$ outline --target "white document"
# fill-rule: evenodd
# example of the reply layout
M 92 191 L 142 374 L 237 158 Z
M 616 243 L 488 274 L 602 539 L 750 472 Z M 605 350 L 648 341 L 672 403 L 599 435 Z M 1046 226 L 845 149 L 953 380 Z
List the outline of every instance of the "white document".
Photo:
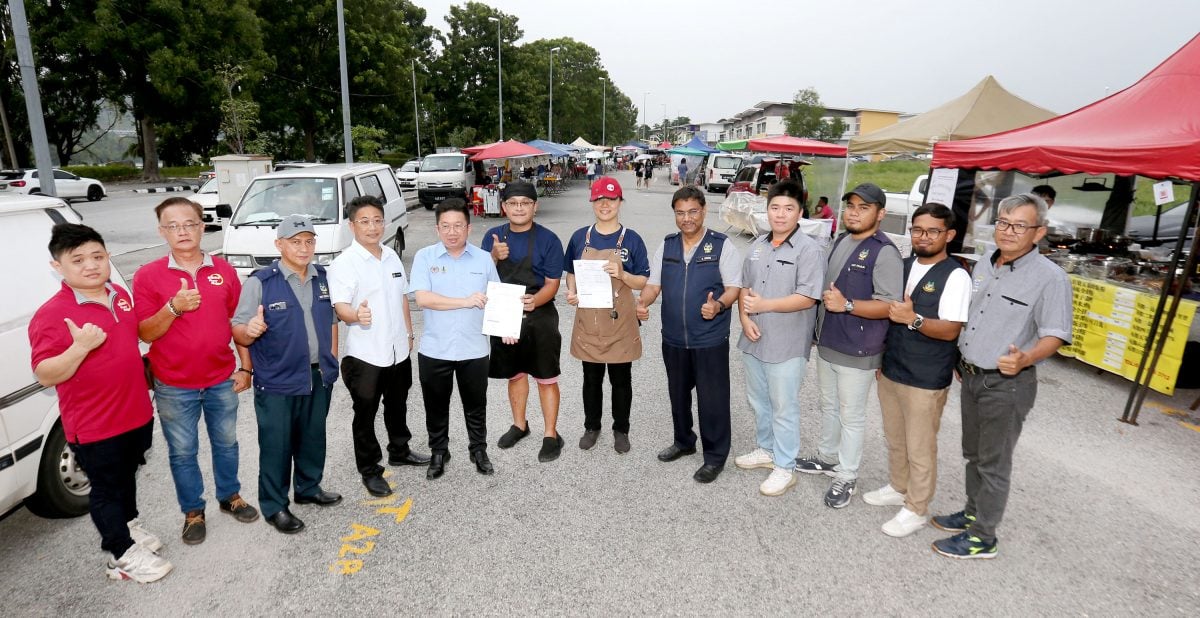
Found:
M 1169 180 L 1156 183 L 1152 186 L 1155 204 L 1160 206 L 1174 201 L 1173 183 Z
M 609 262 L 606 260 L 573 260 L 574 272 L 579 308 L 591 308 L 610 309 L 614 307 L 613 291 L 611 277 L 603 268 Z
M 926 203 L 940 203 L 948 207 L 952 207 L 957 185 L 959 170 L 955 168 L 937 168 L 932 171 L 932 175 L 929 181 Z
M 484 308 L 483 334 L 492 336 L 503 337 L 519 338 L 524 315 L 522 297 L 525 293 L 525 285 L 507 284 L 493 281 L 488 283 L 486 294 L 487 302 Z

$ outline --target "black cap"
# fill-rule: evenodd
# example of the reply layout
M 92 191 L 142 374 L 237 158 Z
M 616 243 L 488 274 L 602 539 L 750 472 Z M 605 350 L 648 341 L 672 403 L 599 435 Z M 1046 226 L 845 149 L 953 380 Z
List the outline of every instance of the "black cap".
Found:
M 536 189 L 533 184 L 523 181 L 515 181 L 506 184 L 501 193 L 501 198 L 503 202 L 513 197 L 526 197 L 536 202 L 538 199 Z
M 843 201 L 847 200 L 852 195 L 857 195 L 866 202 L 879 205 L 881 207 L 886 207 L 886 197 L 881 188 L 872 183 L 862 183 L 849 192 L 842 196 Z

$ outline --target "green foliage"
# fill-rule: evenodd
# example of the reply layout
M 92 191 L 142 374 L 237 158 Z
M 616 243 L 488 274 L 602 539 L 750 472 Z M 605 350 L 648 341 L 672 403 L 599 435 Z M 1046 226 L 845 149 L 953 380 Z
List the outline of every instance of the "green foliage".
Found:
M 133 180 L 138 178 L 143 174 L 141 170 L 130 165 L 106 165 L 102 166 L 65 166 L 60 169 L 80 176 L 94 179 L 104 182 L 127 180 Z
M 353 145 L 357 152 L 355 160 L 370 161 L 379 161 L 378 154 L 387 138 L 387 132 L 373 127 L 356 125 L 351 127 L 351 137 Z
M 460 126 L 451 132 L 448 137 L 449 145 L 459 148 L 469 147 L 476 144 L 476 131 L 474 127 L 468 126 Z
M 785 119 L 788 135 L 830 142 L 834 142 L 841 138 L 846 129 L 844 122 L 839 118 L 828 120 L 823 118 L 825 109 L 816 90 L 810 87 L 799 91 L 794 95 L 792 112 Z
M 846 186 L 853 187 L 860 183 L 869 182 L 873 183 L 880 187 L 886 192 L 908 193 L 917 177 L 930 171 L 928 161 L 909 161 L 899 160 L 874 162 L 854 163 L 850 165 Z

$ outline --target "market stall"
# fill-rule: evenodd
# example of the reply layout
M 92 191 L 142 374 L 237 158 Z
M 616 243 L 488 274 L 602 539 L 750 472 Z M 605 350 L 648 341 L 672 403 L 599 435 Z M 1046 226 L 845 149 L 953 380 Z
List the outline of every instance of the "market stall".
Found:
M 513 140 L 509 140 L 474 149 L 470 160 L 479 162 L 488 161 L 518 161 L 541 157 L 546 157 L 550 154 L 541 149 Z M 475 185 L 472 189 L 472 205 L 477 216 L 500 216 L 502 212 L 499 196 L 499 183 L 494 181 L 485 185 Z

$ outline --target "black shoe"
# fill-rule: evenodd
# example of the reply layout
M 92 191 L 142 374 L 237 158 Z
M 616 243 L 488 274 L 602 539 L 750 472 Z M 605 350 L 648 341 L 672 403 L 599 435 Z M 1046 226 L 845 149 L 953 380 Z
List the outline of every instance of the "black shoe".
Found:
M 319 490 L 317 493 L 311 496 L 304 496 L 296 495 L 293 501 L 297 504 L 316 504 L 320 506 L 325 507 L 336 505 L 342 501 L 342 495 L 323 490 Z
M 445 464 L 452 458 L 448 452 L 440 453 L 436 452 L 432 454 L 427 473 L 427 480 L 437 479 L 443 475 L 445 470 Z
M 302 530 L 305 526 L 303 521 L 291 514 L 286 508 L 271 516 L 265 518 L 267 522 L 280 532 L 287 534 L 294 534 Z
M 369 475 L 362 478 L 363 484 L 371 495 L 377 497 L 383 497 L 391 495 L 393 492 L 388 482 L 380 475 Z
M 674 443 L 658 453 L 657 458 L 663 462 L 672 462 L 684 456 L 697 453 L 695 447 L 686 448 L 682 448 Z
M 256 508 L 248 504 L 237 492 L 227 499 L 219 501 L 219 505 L 220 511 L 234 516 L 236 520 L 242 523 L 249 523 L 258 519 L 260 515 Z
M 430 456 L 410 451 L 402 456 L 395 456 L 389 455 L 388 461 L 388 465 L 395 466 L 423 466 L 429 464 L 430 460 Z
M 502 435 L 497 444 L 501 449 L 505 449 L 510 448 L 522 439 L 531 433 L 527 425 L 525 429 L 519 428 L 513 424 L 506 433 Z
M 601 433 L 600 430 L 595 430 L 587 429 L 581 437 L 579 443 L 579 448 L 583 450 L 589 450 L 595 446 Z
M 693 478 L 696 482 L 708 484 L 715 481 L 722 471 L 723 467 L 711 464 L 704 464 L 694 473 Z
M 206 530 L 205 515 L 203 509 L 188 512 L 185 516 L 185 521 L 182 532 L 181 537 L 184 543 L 190 545 L 195 545 L 203 542 L 206 537 Z
M 470 458 L 475 464 L 478 472 L 484 475 L 490 475 L 494 474 L 494 468 L 489 459 L 485 451 L 478 451 L 471 453 Z
M 562 448 L 565 442 L 561 435 L 557 435 L 553 437 L 544 437 L 542 447 L 538 455 L 538 461 L 544 463 L 552 461 L 558 458 L 561 453 Z

